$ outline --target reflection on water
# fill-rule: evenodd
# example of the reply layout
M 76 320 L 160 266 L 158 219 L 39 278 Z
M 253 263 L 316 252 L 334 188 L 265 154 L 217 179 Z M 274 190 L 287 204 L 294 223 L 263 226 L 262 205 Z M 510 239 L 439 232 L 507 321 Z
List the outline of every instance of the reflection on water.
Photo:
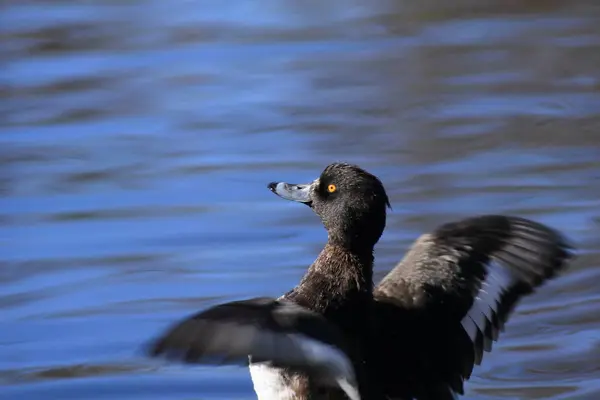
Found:
M 498 345 L 470 380 L 465 398 L 490 399 L 593 399 L 600 395 L 599 239 L 600 211 L 600 45 L 599 10 L 596 2 L 538 1 L 375 1 L 277 1 L 233 2 L 132 0 L 124 1 L 5 1 L 0 16 L 3 50 L 0 119 L 0 380 L 5 398 L 140 398 L 254 398 L 247 370 L 236 368 L 188 368 L 159 365 L 140 356 L 143 344 L 173 320 L 214 303 L 256 295 L 278 295 L 294 285 L 325 239 L 323 228 L 307 209 L 273 198 L 264 185 L 275 179 L 309 180 L 333 159 L 357 162 L 380 176 L 388 189 L 394 209 L 377 250 L 377 275 L 387 272 L 417 235 L 451 218 L 486 212 L 512 213 L 534 218 L 563 230 L 582 251 L 571 271 L 522 303 Z

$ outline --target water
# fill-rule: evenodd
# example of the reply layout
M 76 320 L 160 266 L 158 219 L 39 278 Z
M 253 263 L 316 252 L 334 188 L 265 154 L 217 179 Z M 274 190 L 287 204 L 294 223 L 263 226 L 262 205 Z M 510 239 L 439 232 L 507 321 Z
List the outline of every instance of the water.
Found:
M 4 1 L 0 15 L 3 55 L 0 116 L 0 398 L 5 399 L 254 399 L 248 372 L 239 368 L 192 368 L 158 363 L 143 356 L 142 346 L 173 321 L 214 303 L 260 295 L 277 296 L 293 286 L 324 243 L 326 233 L 308 208 L 278 199 L 265 188 L 269 180 L 309 181 L 334 159 L 355 162 L 382 177 L 394 207 L 376 253 L 378 278 L 391 268 L 417 236 L 444 221 L 479 213 L 512 213 L 536 219 L 564 231 L 580 248 L 579 259 L 567 273 L 522 302 L 493 353 L 487 354 L 467 385 L 466 399 L 594 399 L 600 396 L 600 77 L 600 7 L 595 2 L 549 1 L 423 1 L 158 1 Z

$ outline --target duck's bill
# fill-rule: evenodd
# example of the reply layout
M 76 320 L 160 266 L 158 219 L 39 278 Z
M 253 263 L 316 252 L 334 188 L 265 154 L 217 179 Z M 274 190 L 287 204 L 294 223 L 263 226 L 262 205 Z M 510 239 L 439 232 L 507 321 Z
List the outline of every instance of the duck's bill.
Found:
M 312 189 L 314 182 L 309 184 L 291 184 L 283 182 L 272 182 L 267 186 L 272 192 L 284 199 L 298 202 L 308 204 L 312 203 Z

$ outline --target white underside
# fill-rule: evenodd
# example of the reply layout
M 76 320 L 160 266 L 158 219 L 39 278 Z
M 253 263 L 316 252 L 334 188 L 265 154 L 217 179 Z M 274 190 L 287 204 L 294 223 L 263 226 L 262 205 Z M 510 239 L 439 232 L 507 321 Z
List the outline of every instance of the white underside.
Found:
M 302 361 L 314 367 L 320 367 L 323 371 L 327 371 L 327 375 L 319 376 L 324 379 L 319 383 L 331 387 L 339 387 L 346 393 L 351 400 L 360 400 L 360 396 L 356 385 L 353 367 L 347 356 L 337 348 L 299 334 L 288 335 L 288 339 L 292 337 L 297 348 L 282 357 L 285 361 L 286 356 L 290 357 L 287 361 Z M 289 385 L 289 379 L 284 375 L 282 370 L 265 363 L 250 364 L 250 372 L 256 394 L 259 400 L 298 400 L 303 399 Z M 301 358 L 293 360 L 294 354 Z
M 296 395 L 290 387 L 286 385 L 286 381 L 282 373 L 281 369 L 275 368 L 263 363 L 257 364 L 250 364 L 249 368 L 255 391 L 259 400 L 292 400 L 297 399 Z

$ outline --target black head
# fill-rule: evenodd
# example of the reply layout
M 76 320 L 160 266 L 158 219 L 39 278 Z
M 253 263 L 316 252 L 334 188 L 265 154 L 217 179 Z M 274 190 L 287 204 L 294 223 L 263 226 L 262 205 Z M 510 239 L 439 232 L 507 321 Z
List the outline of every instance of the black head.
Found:
M 309 205 L 320 218 L 328 232 L 330 241 L 349 248 L 359 250 L 371 250 L 379 239 L 385 227 L 386 217 L 386 207 L 389 207 L 389 201 L 381 180 L 357 166 L 344 163 L 333 163 L 326 167 L 318 179 L 308 184 L 290 184 L 283 182 L 272 182 L 268 186 L 271 191 L 285 199 L 301 202 Z

